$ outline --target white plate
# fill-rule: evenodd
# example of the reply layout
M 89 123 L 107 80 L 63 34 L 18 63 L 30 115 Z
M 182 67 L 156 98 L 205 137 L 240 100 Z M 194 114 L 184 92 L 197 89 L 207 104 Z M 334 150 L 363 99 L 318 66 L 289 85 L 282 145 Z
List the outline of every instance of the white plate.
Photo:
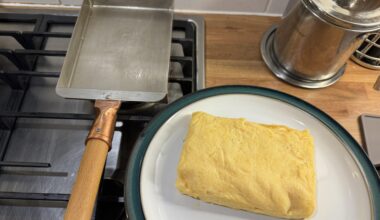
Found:
M 181 194 L 175 187 L 176 175 L 176 170 L 185 136 L 187 132 L 192 112 L 203 111 L 218 116 L 234 118 L 245 118 L 253 122 L 284 125 L 297 129 L 309 129 L 315 140 L 315 148 L 317 183 L 317 209 L 310 219 L 317 220 L 366 220 L 375 219 L 373 198 L 373 193 L 368 183 L 367 176 L 360 162 L 351 149 L 348 143 L 328 126 L 324 121 L 301 108 L 282 100 L 266 96 L 251 94 L 221 94 L 204 98 L 194 102 L 182 108 L 165 121 L 152 137 L 146 152 L 141 169 L 140 186 L 142 208 L 146 219 L 158 220 L 201 219 L 209 220 L 232 219 L 270 220 L 279 218 L 274 218 L 206 203 Z

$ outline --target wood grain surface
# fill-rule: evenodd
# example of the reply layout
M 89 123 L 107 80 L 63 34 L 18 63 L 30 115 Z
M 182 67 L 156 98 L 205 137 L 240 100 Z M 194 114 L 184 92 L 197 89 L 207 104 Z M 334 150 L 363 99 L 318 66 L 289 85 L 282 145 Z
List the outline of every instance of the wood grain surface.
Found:
M 261 86 L 282 91 L 300 98 L 316 106 L 328 114 L 340 123 L 343 127 L 349 131 L 360 144 L 363 144 L 360 132 L 358 117 L 362 114 L 366 113 L 380 115 L 380 93 L 372 88 L 379 74 L 379 71 L 370 70 L 362 67 L 351 61 L 348 62 L 348 66 L 344 75 L 337 83 L 327 88 L 313 90 L 298 88 L 290 85 L 276 78 L 266 66 L 261 57 L 260 52 L 260 42 L 263 34 L 270 26 L 279 22 L 280 18 L 275 17 L 226 15 L 204 15 L 206 23 L 206 86 L 209 87 L 232 84 Z

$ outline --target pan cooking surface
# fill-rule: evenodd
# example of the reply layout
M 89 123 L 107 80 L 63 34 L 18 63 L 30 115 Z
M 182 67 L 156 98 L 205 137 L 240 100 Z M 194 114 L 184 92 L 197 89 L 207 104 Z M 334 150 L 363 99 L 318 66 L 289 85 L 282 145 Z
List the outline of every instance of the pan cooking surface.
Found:
M 67 98 L 94 99 L 113 99 L 127 101 L 157 101 L 163 98 L 167 93 L 172 23 L 172 14 L 170 10 L 134 9 L 125 7 L 98 5 L 88 6 L 84 5 L 73 34 L 57 88 L 57 93 Z

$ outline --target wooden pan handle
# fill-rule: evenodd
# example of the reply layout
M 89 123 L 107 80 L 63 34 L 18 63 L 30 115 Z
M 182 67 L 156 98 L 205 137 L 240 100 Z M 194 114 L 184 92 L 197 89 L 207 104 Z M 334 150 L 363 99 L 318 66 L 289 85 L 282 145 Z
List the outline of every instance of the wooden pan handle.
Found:
M 100 140 L 94 139 L 88 141 L 81 162 L 79 170 L 77 176 L 76 181 L 73 187 L 67 208 L 65 214 L 65 220 L 87 220 L 91 219 L 96 198 L 99 187 L 100 179 L 102 175 L 108 151 L 109 148 L 107 144 Z
M 89 135 L 86 141 L 86 146 L 80 165 L 76 180 L 73 186 L 71 194 L 65 214 L 64 219 L 67 220 L 90 220 L 92 215 L 94 206 L 99 188 L 100 181 L 106 161 L 108 151 L 110 150 L 115 124 L 117 111 L 121 105 L 120 101 L 103 101 L 95 101 L 95 108 L 97 111 L 97 116 L 89 133 Z

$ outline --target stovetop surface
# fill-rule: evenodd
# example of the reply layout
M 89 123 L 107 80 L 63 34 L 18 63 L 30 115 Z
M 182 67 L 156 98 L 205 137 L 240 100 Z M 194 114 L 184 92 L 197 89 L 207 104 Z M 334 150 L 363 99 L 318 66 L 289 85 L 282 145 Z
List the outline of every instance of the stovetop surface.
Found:
M 56 84 L 76 18 L 72 16 L 33 14 L 4 14 L 0 15 L 0 161 L 0 219 L 58 219 L 62 217 L 84 148 L 84 142 L 94 116 L 92 101 L 63 99 L 54 93 Z M 96 211 L 95 219 L 125 219 L 123 200 L 122 196 L 125 170 L 129 154 L 137 137 L 154 115 L 163 109 L 169 103 L 187 94 L 203 88 L 204 84 L 203 57 L 203 42 L 200 41 L 203 28 L 203 21 L 193 17 L 176 17 L 173 24 L 173 31 L 168 96 L 159 103 L 124 103 L 119 114 L 111 151 L 108 156 Z

